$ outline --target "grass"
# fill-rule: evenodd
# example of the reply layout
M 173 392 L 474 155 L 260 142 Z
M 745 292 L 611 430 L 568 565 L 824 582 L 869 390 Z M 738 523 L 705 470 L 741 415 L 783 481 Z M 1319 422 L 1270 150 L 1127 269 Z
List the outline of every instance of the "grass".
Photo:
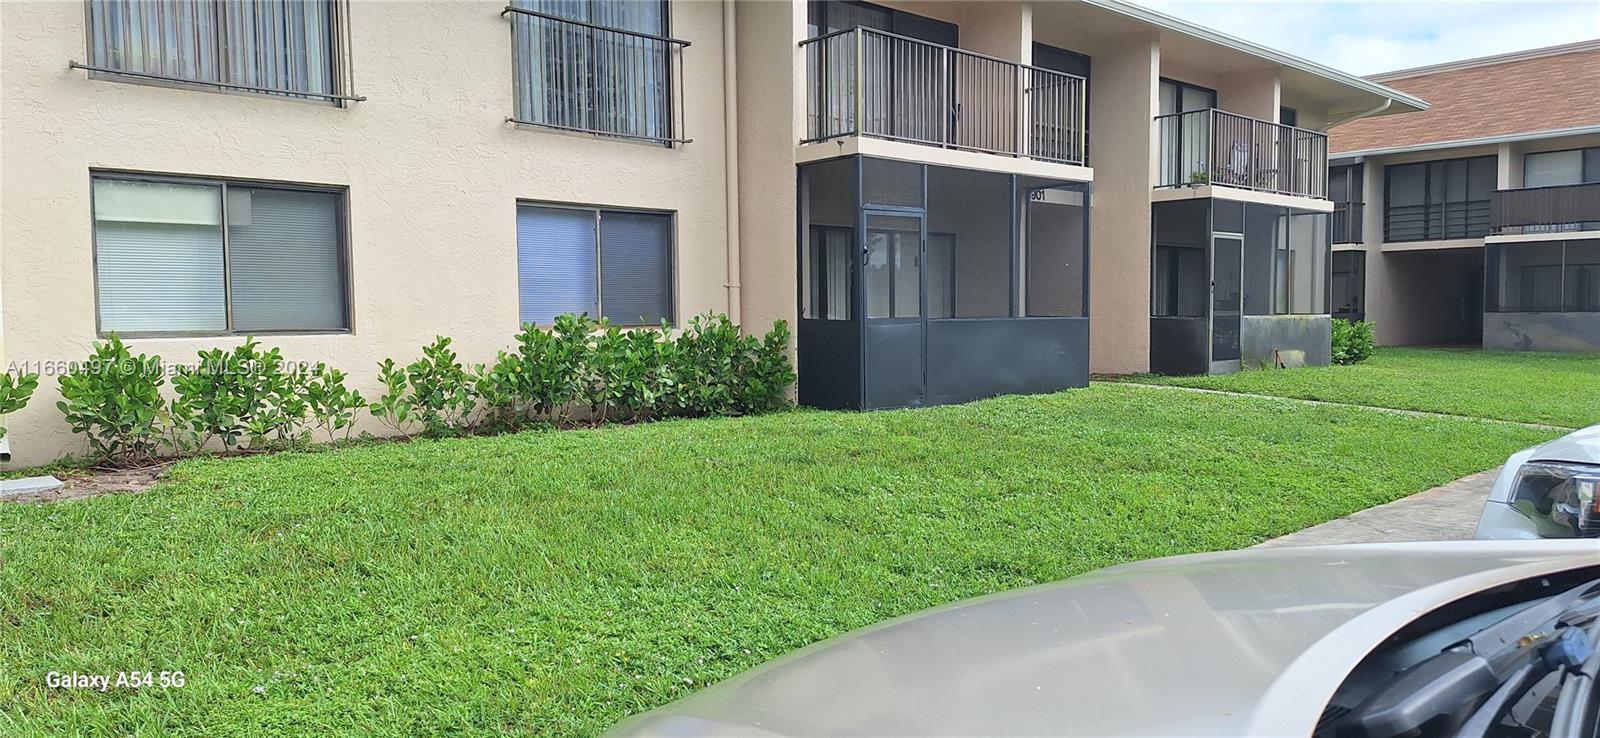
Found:
M 955 407 L 863 414 L 800 411 L 756 418 L 664 422 L 630 427 L 367 446 L 336 451 L 184 462 L 152 491 L 55 505 L 0 505 L 0 734 L 327 735 L 593 735 L 626 715 L 656 706 L 803 645 L 883 619 L 957 599 L 1057 579 L 1127 560 L 1248 545 L 1479 471 L 1552 434 L 1514 426 L 1109 385 L 1045 396 L 1004 398 Z M 183 670 L 184 688 L 67 692 L 45 688 L 46 672 L 108 672 Z
M 1141 376 L 1129 378 L 1134 381 L 1448 414 L 1577 428 L 1600 423 L 1600 354 L 1514 353 L 1392 347 L 1379 349 L 1371 359 L 1353 366 L 1252 371 L 1220 376 L 1165 377 Z

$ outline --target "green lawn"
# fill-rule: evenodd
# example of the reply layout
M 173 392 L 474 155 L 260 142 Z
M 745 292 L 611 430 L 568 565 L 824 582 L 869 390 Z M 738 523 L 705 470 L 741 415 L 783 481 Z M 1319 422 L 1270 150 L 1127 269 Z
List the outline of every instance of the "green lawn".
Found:
M 1577 428 L 1600 423 L 1600 354 L 1517 353 L 1408 348 L 1381 348 L 1371 359 L 1353 366 L 1253 371 L 1221 376 L 1167 377 L 1141 376 L 1128 378 L 1134 381 L 1480 417 Z
M 811 412 L 407 444 L 183 463 L 154 491 L 54 505 L 0 505 L 0 734 L 345 735 L 592 735 L 625 715 L 658 705 L 812 641 L 929 606 L 1147 557 L 1244 546 L 1492 467 L 1508 453 L 1554 435 L 1520 427 L 1107 384 L 1043 397 L 1005 398 L 956 407 L 864 414 Z M 185 688 L 63 693 L 43 686 L 48 671 L 183 670 Z

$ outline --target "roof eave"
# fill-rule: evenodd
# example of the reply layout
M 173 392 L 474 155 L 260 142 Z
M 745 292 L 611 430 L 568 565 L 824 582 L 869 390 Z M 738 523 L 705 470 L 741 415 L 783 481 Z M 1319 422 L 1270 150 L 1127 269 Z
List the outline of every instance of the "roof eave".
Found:
M 1079 0 L 1085 3 L 1169 30 L 1265 59 L 1283 66 L 1330 79 L 1371 94 L 1390 99 L 1420 111 L 1429 109 L 1429 104 L 1420 98 L 1369 80 L 1299 57 L 1261 45 L 1122 0 Z
M 1412 153 L 1425 151 L 1516 142 L 1577 135 L 1600 134 L 1600 125 L 1589 125 L 1576 127 L 1506 134 L 1483 137 L 1368 149 L 1345 151 L 1334 151 L 1330 153 L 1330 159 L 1343 159 L 1374 156 Z

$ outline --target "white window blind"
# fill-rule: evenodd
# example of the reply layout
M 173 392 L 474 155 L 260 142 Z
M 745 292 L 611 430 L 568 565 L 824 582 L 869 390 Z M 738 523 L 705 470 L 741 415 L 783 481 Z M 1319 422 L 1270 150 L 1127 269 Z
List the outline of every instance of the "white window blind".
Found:
M 95 249 L 100 325 L 101 332 L 137 333 L 150 332 L 220 332 L 227 328 L 220 186 L 97 180 L 94 184 L 95 210 Z

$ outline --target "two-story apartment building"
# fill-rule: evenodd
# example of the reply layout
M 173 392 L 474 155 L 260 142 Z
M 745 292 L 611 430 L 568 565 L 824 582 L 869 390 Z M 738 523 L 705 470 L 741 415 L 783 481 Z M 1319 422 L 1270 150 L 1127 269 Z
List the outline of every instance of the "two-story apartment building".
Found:
M 1374 75 L 1373 80 L 1426 98 L 1432 107 L 1426 112 L 1352 122 L 1331 131 L 1334 160 L 1329 191 L 1335 201 L 1334 314 L 1373 321 L 1380 345 L 1462 344 L 1500 350 L 1600 351 L 1600 64 L 1600 41 L 1590 41 Z
M 505 3 L 91 0 L 0 4 L 0 326 L 6 363 L 27 369 L 84 357 L 91 342 L 113 332 L 172 362 L 193 361 L 196 351 L 260 335 L 293 358 L 334 363 L 370 392 L 380 358 L 407 358 L 436 334 L 451 335 L 466 362 L 489 360 L 521 323 L 547 324 L 557 313 L 584 312 L 634 326 L 721 310 L 756 331 L 781 318 L 795 325 L 800 401 L 822 407 L 901 407 L 1085 385 L 1090 371 L 1217 370 L 1273 360 L 1327 361 L 1327 127 L 1337 121 L 1425 108 L 1416 97 L 1116 0 L 1045 2 L 655 2 L 520 0 Z M 80 449 L 54 409 L 55 383 L 48 376 L 31 406 L 7 420 L 14 459 L 33 463 Z

